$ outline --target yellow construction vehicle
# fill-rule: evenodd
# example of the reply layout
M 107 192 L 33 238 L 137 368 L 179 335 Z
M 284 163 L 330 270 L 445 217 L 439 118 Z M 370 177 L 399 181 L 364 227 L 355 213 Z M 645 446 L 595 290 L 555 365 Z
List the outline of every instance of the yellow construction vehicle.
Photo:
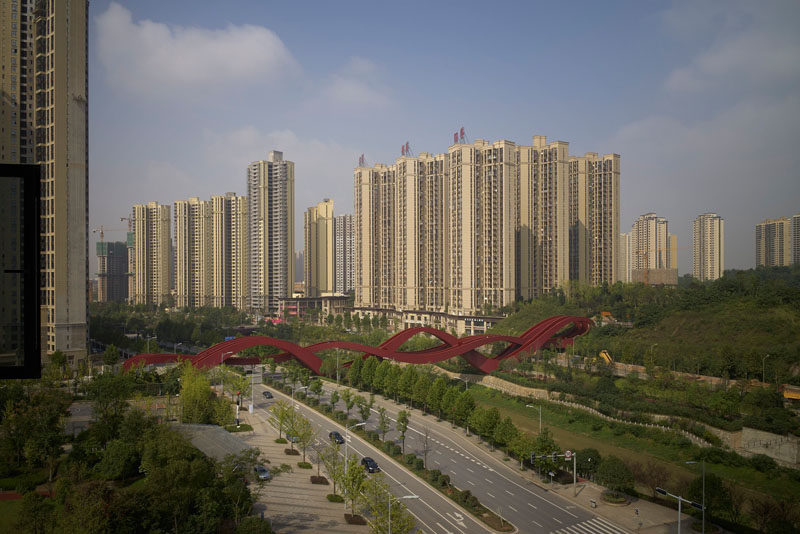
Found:
M 611 356 L 607 350 L 604 349 L 600 351 L 599 356 L 605 364 L 613 364 L 613 360 Z

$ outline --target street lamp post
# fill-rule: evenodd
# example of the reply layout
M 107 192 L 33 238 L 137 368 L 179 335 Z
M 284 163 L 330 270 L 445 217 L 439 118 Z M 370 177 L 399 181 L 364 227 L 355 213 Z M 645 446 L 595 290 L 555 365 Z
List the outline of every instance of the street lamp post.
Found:
M 157 336 L 151 336 L 147 338 L 147 352 L 150 353 L 150 340 L 152 339 L 156 339 L 157 341 Z M 762 375 L 763 377 L 763 372 Z
M 536 406 L 528 404 L 526 404 L 526 407 L 533 408 L 537 408 L 539 411 L 539 434 L 541 434 L 542 430 L 542 415 L 541 406 Z
M 762 383 L 766 383 L 765 380 L 765 360 L 770 357 L 769 353 L 762 358 Z
M 182 343 L 178 343 L 174 344 L 174 354 L 178 353 L 177 352 L 177 347 L 178 347 L 184 344 Z
M 704 459 L 701 459 L 702 471 L 702 530 L 702 534 L 704 534 L 705 530 L 705 463 Z M 686 461 L 685 464 L 689 465 L 693 465 L 699 463 L 695 461 Z
M 691 505 L 693 508 L 702 510 L 704 506 L 698 503 L 689 500 L 677 495 L 672 494 L 661 488 L 657 486 L 656 492 L 661 495 L 675 498 L 678 502 L 678 528 L 677 532 L 680 534 L 681 530 L 681 523 L 682 503 L 684 502 Z
M 392 525 L 391 522 L 391 515 L 392 497 L 392 493 L 388 492 L 389 499 L 388 506 L 388 534 L 391 534 Z M 400 499 L 418 499 L 420 496 L 412 494 L 411 495 L 407 495 L 397 498 Z

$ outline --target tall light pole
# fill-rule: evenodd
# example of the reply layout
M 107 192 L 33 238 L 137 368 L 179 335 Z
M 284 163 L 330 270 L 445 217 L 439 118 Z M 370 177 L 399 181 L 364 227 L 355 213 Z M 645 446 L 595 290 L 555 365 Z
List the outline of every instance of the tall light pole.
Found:
M 178 343 L 174 344 L 174 354 L 178 353 L 177 352 L 177 347 L 183 345 L 182 343 Z
M 147 338 L 147 350 L 149 354 L 150 352 L 150 340 L 152 339 L 156 339 L 157 341 L 157 336 L 151 336 Z M 762 375 L 763 377 L 763 372 Z
M 541 434 L 542 430 L 542 415 L 541 406 L 536 406 L 528 404 L 526 404 L 526 407 L 531 408 L 537 408 L 539 411 L 539 434 Z
M 222 393 L 224 399 L 224 378 L 222 374 L 222 370 L 220 368 L 220 384 L 222 388 Z M 221 353 L 220 360 L 220 366 L 222 365 L 224 357 L 229 354 L 234 354 L 232 353 L 234 352 L 230 351 L 229 352 L 225 352 Z
M 762 383 L 766 383 L 765 380 L 765 360 L 770 357 L 769 353 L 762 358 Z
M 391 518 L 392 495 L 391 492 L 387 492 L 389 497 L 388 508 L 388 534 L 391 534 L 392 529 Z M 411 495 L 407 495 L 397 498 L 400 499 L 418 499 L 420 496 L 412 494 Z
M 661 488 L 657 486 L 656 492 L 661 495 L 675 498 L 678 502 L 678 528 L 677 532 L 680 534 L 681 530 L 681 523 L 682 503 L 684 502 L 691 505 L 694 508 L 698 509 L 702 509 L 703 505 L 697 503 L 689 500 L 677 495 L 672 494 Z
M 702 507 L 703 505 L 702 514 L 702 534 L 704 534 L 705 530 L 705 463 L 704 458 L 701 459 L 702 471 Z M 686 461 L 685 464 L 689 465 L 693 465 L 699 463 L 695 461 Z

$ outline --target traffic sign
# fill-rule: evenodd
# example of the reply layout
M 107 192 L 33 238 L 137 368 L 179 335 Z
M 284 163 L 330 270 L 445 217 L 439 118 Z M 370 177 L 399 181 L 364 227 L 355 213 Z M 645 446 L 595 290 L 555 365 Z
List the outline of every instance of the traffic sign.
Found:
M 700 503 L 695 502 L 691 502 L 690 505 L 694 508 L 698 510 L 703 510 L 703 505 Z
M 571 459 L 572 456 L 572 452 L 570 450 L 566 450 L 565 453 L 565 459 L 567 460 Z
M 657 493 L 665 496 L 667 495 L 667 491 L 659 487 L 657 487 L 656 490 Z

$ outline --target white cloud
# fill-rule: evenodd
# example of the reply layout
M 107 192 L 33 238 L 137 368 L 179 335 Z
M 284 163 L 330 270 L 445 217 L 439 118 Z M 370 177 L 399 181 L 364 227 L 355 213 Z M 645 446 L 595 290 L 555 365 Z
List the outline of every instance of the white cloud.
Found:
M 794 87 L 800 78 L 800 37 L 793 22 L 800 14 L 797 2 L 771 2 L 769 6 L 751 2 L 692 2 L 675 5 L 661 14 L 666 30 L 674 39 L 704 42 L 702 50 L 687 63 L 673 70 L 667 78 L 666 88 L 675 92 L 698 92 L 723 89 L 727 92 L 744 93 L 752 89 Z
M 296 61 L 278 36 L 268 28 L 252 25 L 229 25 L 223 29 L 208 29 L 167 25 L 149 20 L 133 21 L 131 12 L 113 1 L 106 11 L 97 17 L 97 53 L 110 84 L 117 89 L 140 96 L 167 98 L 185 98 L 189 95 L 213 94 L 222 89 L 245 85 L 265 83 L 283 78 L 299 70 Z
M 359 57 L 352 57 L 343 67 L 333 74 L 322 84 L 320 92 L 308 102 L 307 106 L 311 112 L 320 110 L 331 111 L 350 112 L 360 110 L 365 110 L 369 111 L 386 107 L 392 103 L 389 89 L 382 83 L 379 70 L 375 64 L 367 59 Z

